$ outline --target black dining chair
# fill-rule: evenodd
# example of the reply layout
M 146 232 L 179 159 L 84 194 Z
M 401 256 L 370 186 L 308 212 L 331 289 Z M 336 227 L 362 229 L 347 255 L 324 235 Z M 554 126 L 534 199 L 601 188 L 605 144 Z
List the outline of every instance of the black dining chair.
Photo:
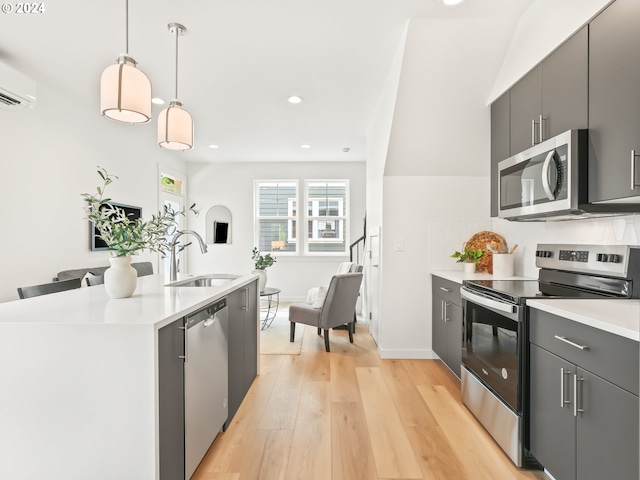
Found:
M 24 299 L 59 292 L 79 288 L 81 287 L 81 278 L 73 279 L 32 286 L 22 287 L 17 288 L 20 299 Z

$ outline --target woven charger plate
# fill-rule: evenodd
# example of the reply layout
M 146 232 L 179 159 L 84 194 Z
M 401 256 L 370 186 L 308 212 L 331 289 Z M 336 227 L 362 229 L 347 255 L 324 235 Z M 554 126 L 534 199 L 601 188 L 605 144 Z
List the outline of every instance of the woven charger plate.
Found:
M 493 232 L 487 231 L 483 231 L 475 234 L 466 242 L 466 247 L 473 250 L 482 249 L 484 253 L 480 260 L 476 266 L 476 271 L 481 272 L 493 273 L 493 263 L 492 259 L 493 253 L 487 249 L 487 244 L 492 245 L 497 250 L 504 246 L 505 248 L 507 245 L 505 239 L 501 236 Z

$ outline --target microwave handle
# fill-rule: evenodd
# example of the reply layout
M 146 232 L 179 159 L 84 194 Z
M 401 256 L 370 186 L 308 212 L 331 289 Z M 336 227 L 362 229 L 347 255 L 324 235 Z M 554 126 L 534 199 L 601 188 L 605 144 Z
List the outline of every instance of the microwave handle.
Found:
M 551 186 L 549 180 L 549 169 L 552 162 L 555 168 L 557 169 L 557 165 L 555 161 L 555 150 L 551 150 L 547 155 L 544 161 L 542 171 L 542 185 L 546 195 L 549 200 L 555 200 L 555 192 L 553 191 Z M 556 186 L 554 185 L 553 190 L 555 190 Z

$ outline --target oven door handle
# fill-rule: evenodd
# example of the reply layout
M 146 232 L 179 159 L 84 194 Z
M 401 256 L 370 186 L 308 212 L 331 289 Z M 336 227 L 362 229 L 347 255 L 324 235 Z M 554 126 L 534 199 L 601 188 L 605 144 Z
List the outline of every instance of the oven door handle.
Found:
M 505 303 L 473 293 L 461 287 L 461 294 L 462 298 L 472 302 L 486 307 L 495 311 L 503 312 L 509 314 L 514 315 L 518 314 L 518 310 L 520 307 L 516 305 Z

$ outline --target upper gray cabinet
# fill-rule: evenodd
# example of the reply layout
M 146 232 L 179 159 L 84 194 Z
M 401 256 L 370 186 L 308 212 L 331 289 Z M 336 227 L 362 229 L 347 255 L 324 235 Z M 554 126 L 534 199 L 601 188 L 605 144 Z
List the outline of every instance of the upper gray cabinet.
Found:
M 640 31 L 637 27 L 640 17 L 640 2 L 636 0 L 617 0 L 590 23 L 589 64 L 589 201 L 596 202 L 636 196 L 640 195 L 639 178 L 640 160 L 632 156 L 640 151 L 640 48 Z
M 588 28 L 584 27 L 563 44 L 517 83 L 510 90 L 510 154 L 514 155 L 542 141 L 568 130 L 588 128 Z
M 498 216 L 498 194 L 497 190 L 498 186 L 498 163 L 510 156 L 510 93 L 508 90 L 491 105 L 491 216 Z

